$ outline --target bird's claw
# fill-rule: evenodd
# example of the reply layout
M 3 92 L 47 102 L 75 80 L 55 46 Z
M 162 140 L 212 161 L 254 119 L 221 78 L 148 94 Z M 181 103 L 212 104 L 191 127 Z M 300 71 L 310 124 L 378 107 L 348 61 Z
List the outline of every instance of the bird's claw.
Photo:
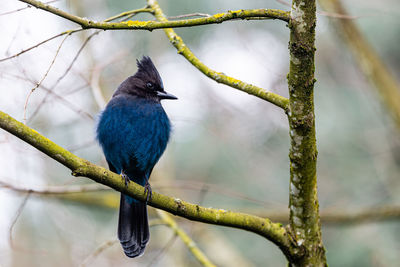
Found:
M 125 174 L 123 170 L 122 169 L 120 176 L 121 174 L 121 176 L 124 180 L 126 188 L 127 187 L 130 181 L 130 178 Z
M 151 201 L 152 194 L 152 190 L 150 185 L 148 181 L 146 181 L 146 183 L 144 187 L 145 189 L 144 188 L 144 193 L 148 195 L 146 197 L 146 201 L 147 203 L 150 199 Z

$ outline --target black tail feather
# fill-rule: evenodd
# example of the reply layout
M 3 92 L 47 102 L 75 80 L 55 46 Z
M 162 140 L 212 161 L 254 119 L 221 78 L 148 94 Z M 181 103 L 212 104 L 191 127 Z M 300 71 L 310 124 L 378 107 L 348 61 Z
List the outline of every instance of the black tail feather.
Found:
M 133 258 L 142 255 L 149 240 L 150 236 L 149 229 L 146 203 L 138 201 L 131 202 L 127 196 L 121 194 L 120 209 L 119 215 L 118 232 L 118 237 L 125 253 L 129 257 Z

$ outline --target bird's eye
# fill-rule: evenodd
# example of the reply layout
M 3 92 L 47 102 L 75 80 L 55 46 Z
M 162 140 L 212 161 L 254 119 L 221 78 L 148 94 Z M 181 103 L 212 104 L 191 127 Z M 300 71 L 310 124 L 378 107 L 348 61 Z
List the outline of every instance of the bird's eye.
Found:
M 146 85 L 147 88 L 152 89 L 153 89 L 154 86 L 153 83 L 149 82 L 147 82 Z

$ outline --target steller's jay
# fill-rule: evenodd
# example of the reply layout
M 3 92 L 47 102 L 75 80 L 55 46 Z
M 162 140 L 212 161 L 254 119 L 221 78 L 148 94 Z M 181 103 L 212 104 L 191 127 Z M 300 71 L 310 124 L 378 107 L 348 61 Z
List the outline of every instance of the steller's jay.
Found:
M 153 168 L 166 148 L 170 133 L 170 122 L 160 102 L 163 99 L 178 99 L 174 96 L 164 91 L 162 80 L 150 57 L 143 57 L 141 61 L 137 61 L 138 70 L 134 75 L 127 78 L 117 89 L 101 115 L 97 127 L 97 138 L 102 148 L 111 171 L 122 175 L 126 184 L 131 180 L 145 187 L 145 193 L 147 193 L 147 201 L 151 195 L 151 188 L 148 181 Z M 146 202 L 139 201 L 121 193 L 118 229 L 118 237 L 126 255 L 132 258 L 143 254 L 150 235 L 148 221 Z

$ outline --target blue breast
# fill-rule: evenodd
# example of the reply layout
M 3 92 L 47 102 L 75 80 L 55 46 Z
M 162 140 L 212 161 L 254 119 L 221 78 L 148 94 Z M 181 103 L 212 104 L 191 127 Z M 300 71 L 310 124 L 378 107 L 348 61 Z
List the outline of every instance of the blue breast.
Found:
M 146 181 L 144 178 L 149 176 L 153 168 L 166 148 L 170 133 L 170 123 L 168 118 L 160 103 L 154 100 L 134 97 L 127 95 L 120 95 L 115 97 L 110 101 L 100 117 L 97 129 L 97 138 L 103 149 L 106 159 L 114 167 L 116 172 L 120 173 L 122 169 L 131 179 L 140 184 L 144 185 Z M 130 177 L 133 176 L 140 176 L 141 172 L 143 177 Z

